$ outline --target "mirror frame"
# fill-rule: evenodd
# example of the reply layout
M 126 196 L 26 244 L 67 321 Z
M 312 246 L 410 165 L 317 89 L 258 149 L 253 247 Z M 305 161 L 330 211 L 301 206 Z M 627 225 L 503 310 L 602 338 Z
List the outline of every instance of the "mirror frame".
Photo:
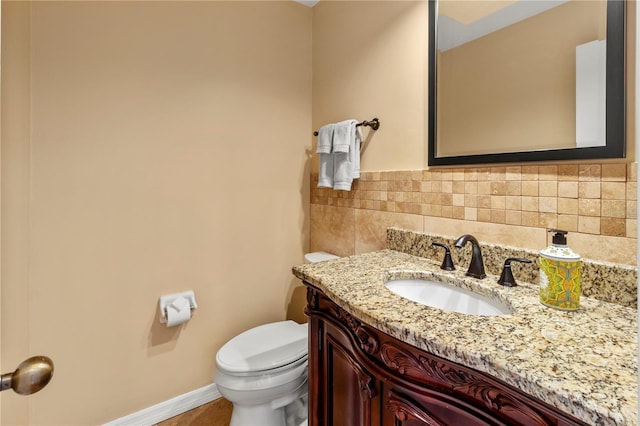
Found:
M 625 47 L 626 23 L 625 18 L 626 0 L 607 0 L 607 36 L 606 59 L 606 146 L 533 151 L 438 157 L 436 151 L 437 113 L 436 108 L 437 86 L 436 60 L 437 36 L 437 0 L 429 0 L 429 10 L 428 105 L 428 166 L 486 164 L 496 163 L 594 159 L 625 158 L 626 114 Z

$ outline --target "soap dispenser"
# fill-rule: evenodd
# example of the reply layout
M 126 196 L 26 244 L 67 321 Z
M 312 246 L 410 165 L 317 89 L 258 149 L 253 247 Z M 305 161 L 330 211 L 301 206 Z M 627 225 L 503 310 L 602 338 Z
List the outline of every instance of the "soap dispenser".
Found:
M 540 251 L 540 272 L 539 276 L 540 286 L 540 302 L 547 306 L 563 310 L 578 310 L 581 291 L 581 257 L 567 246 L 567 231 L 552 229 L 547 231 L 554 233 L 551 245 Z

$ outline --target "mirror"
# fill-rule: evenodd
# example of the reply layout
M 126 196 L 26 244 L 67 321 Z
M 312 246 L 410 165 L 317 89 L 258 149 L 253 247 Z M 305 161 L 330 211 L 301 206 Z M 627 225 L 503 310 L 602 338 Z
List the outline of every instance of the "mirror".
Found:
M 453 165 L 562 160 L 625 158 L 625 2 L 618 0 L 474 0 L 429 0 L 429 94 L 428 165 Z

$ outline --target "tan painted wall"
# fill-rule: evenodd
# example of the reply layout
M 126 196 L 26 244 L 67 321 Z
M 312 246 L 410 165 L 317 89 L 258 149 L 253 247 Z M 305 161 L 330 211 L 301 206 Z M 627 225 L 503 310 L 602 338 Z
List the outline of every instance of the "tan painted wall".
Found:
M 367 128 L 363 132 L 366 140 L 362 154 L 361 170 L 417 169 L 426 165 L 427 96 L 427 30 L 428 14 L 427 1 L 321 1 L 313 9 L 313 123 L 315 130 L 324 124 L 350 118 L 361 120 L 380 117 L 382 127 L 372 135 Z M 317 159 L 314 154 L 313 170 L 318 171 Z
M 606 38 L 606 2 L 571 1 L 508 27 L 439 54 L 438 67 L 438 156 L 447 156 L 567 148 L 576 147 L 575 114 L 575 46 Z
M 3 132 L 3 290 L 2 323 L 23 331 L 19 335 L 3 329 L 2 358 L 4 370 L 32 354 L 46 354 L 56 362 L 56 373 L 49 387 L 28 399 L 30 407 L 11 409 L 18 395 L 3 395 L 2 423 L 65 425 L 100 424 L 213 382 L 216 349 L 239 331 L 264 322 L 285 319 L 296 283 L 290 272 L 291 265 L 300 262 L 307 243 L 310 132 L 311 126 L 311 9 L 291 2 L 33 2 L 30 16 L 20 21 L 21 6 L 3 3 L 3 40 L 30 39 L 30 43 L 3 52 L 3 64 L 20 57 L 32 63 L 6 77 L 10 83 L 30 81 L 22 93 L 3 93 L 3 125 L 15 108 L 32 116 L 29 124 Z M 188 289 L 194 289 L 199 306 L 194 319 L 183 327 L 169 329 L 158 323 L 158 296 Z M 4 260 L 18 259 L 17 274 L 5 275 Z M 28 262 L 27 276 L 20 275 L 22 262 Z M 21 351 L 8 349 L 14 340 Z M 11 212 L 28 212 L 21 218 Z M 300 311 L 289 315 L 301 319 Z

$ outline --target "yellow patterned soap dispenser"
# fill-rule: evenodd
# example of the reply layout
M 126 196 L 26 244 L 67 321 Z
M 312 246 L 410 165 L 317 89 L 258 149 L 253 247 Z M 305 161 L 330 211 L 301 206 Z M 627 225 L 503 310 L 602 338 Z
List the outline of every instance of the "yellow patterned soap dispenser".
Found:
M 566 231 L 550 229 L 547 232 L 553 232 L 552 244 L 540 252 L 540 302 L 547 306 L 563 310 L 577 310 L 579 306 L 581 291 L 581 257 L 567 246 Z

